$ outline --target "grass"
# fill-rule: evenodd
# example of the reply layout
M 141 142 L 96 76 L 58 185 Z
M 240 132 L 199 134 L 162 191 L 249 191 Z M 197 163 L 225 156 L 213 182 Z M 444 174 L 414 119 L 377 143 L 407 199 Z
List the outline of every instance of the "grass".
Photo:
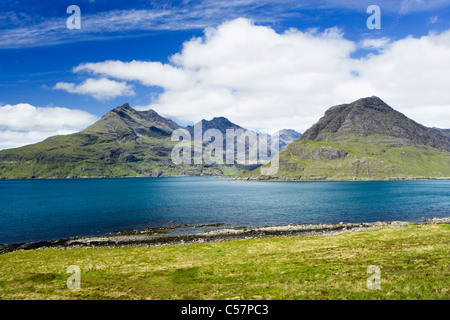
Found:
M 343 234 L 330 237 L 299 237 L 259 239 L 157 247 L 141 247 L 74 249 L 49 249 L 8 253 L 0 256 L 0 299 L 284 299 L 450 299 L 450 278 L 449 259 L 450 225 L 408 225 L 401 228 L 384 228 L 376 230 Z M 66 282 L 70 274 L 65 272 L 70 265 L 78 265 L 81 271 L 81 290 L 67 290 Z M 377 265 L 381 270 L 381 290 L 368 290 L 366 282 L 370 275 L 366 272 L 369 265 Z
M 426 146 L 410 145 L 399 139 L 379 136 L 374 136 L 364 141 L 358 141 L 356 137 L 351 138 L 347 141 L 321 141 L 297 140 L 280 153 L 279 171 L 271 178 L 286 179 L 307 179 L 316 178 L 339 179 L 385 179 L 393 177 L 398 178 L 427 177 L 435 178 L 444 177 L 450 177 L 450 153 Z M 344 158 L 331 159 L 312 159 L 310 150 L 315 149 L 320 149 L 324 147 L 331 147 L 349 152 Z M 242 173 L 240 177 L 264 178 L 259 168 L 253 171 Z M 387 143 L 388 138 L 393 140 Z

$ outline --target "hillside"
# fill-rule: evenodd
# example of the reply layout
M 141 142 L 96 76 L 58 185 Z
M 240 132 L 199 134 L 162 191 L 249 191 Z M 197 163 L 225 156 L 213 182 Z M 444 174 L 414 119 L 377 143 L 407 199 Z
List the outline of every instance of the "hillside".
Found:
M 389 106 L 378 97 L 371 97 L 361 99 L 349 104 L 344 104 L 332 107 L 326 111 L 325 115 L 315 124 L 302 135 L 302 140 L 328 141 L 352 141 L 373 136 L 376 136 L 376 142 L 386 141 L 390 141 L 394 138 L 398 138 L 402 143 L 412 145 L 424 145 L 450 152 L 450 130 L 445 130 L 433 128 L 429 128 L 417 123 Z
M 176 176 L 218 175 L 233 176 L 248 169 L 253 169 L 258 166 L 230 165 L 221 164 L 203 165 L 185 164 L 177 165 L 172 162 L 171 156 L 172 148 L 180 142 L 170 140 L 173 131 L 182 127 L 171 120 L 161 116 L 153 110 L 143 111 L 137 111 L 126 104 L 110 111 L 94 124 L 79 133 L 51 137 L 39 143 L 18 148 L 0 151 L 0 178 L 64 178 L 87 177 Z M 228 129 L 245 129 L 233 123 L 223 117 L 218 117 L 210 121 L 202 120 L 203 131 L 214 128 L 224 133 Z M 192 131 L 193 127 L 189 126 L 184 129 Z
M 272 176 L 261 176 L 259 168 L 252 172 L 242 174 L 239 178 L 248 179 L 312 180 L 341 179 L 394 179 L 417 178 L 437 178 L 450 177 L 450 130 L 445 130 L 426 127 L 417 123 L 398 112 L 376 97 L 371 97 L 358 100 L 352 103 L 335 106 L 328 109 L 323 117 L 303 134 L 300 139 L 289 145 L 280 153 L 279 168 L 278 173 Z
M 174 165 L 171 159 L 172 148 L 178 143 L 171 140 L 172 131 L 181 127 L 174 122 L 159 115 L 154 110 L 144 111 L 137 111 L 126 104 L 110 111 L 98 121 L 86 129 L 78 133 L 67 135 L 50 137 L 42 142 L 19 148 L 0 151 L 0 178 L 56 178 L 79 177 L 98 177 L 196 175 L 228 175 L 240 171 L 237 167 L 229 166 Z

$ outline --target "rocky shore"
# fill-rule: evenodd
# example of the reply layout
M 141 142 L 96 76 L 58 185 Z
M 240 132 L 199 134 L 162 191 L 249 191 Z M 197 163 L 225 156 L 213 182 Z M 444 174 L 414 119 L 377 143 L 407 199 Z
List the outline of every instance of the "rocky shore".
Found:
M 262 176 L 257 176 L 237 177 L 232 180 L 237 181 L 271 181 L 280 182 L 280 181 L 284 182 L 295 181 L 293 182 L 302 181 L 325 181 L 330 182 L 334 181 L 337 182 L 350 181 L 348 182 L 355 181 L 403 181 L 426 180 L 450 180 L 450 177 L 399 177 L 377 178 L 356 178 L 336 179 L 324 177 L 299 178 L 273 177 L 275 176 L 264 176 L 260 175 Z
M 307 236 L 331 236 L 349 232 L 353 232 L 387 227 L 394 228 L 399 228 L 411 225 L 434 224 L 450 224 L 450 217 L 446 218 L 434 218 L 415 223 L 398 221 L 386 222 L 354 223 L 324 224 L 288 225 L 283 226 L 247 227 L 226 228 L 219 224 L 213 225 L 189 226 L 191 225 L 161 227 L 138 230 L 124 230 L 101 236 L 85 237 L 78 237 L 48 241 L 14 244 L 0 244 L 0 254 L 16 251 L 31 250 L 50 248 L 64 249 L 75 248 L 115 247 L 138 246 L 156 246 L 180 244 L 215 242 L 221 241 L 251 239 L 274 237 Z M 178 234 L 169 231 L 176 229 L 191 228 L 197 228 L 201 229 L 205 227 L 213 227 L 213 230 L 202 231 L 191 234 Z

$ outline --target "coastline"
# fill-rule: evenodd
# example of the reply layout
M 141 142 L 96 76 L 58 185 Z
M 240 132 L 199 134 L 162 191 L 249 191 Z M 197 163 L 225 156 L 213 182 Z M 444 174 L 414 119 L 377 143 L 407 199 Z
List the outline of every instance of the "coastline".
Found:
M 194 177 L 215 178 L 221 178 L 228 179 L 231 181 L 264 181 L 293 182 L 323 181 L 326 182 L 341 182 L 364 181 L 408 181 L 439 180 L 450 180 L 450 177 L 402 177 L 374 178 L 356 178 L 358 177 L 338 179 L 325 177 L 305 178 L 280 178 L 271 176 L 263 177 L 265 176 L 251 177 L 242 177 L 230 175 L 185 175 L 163 176 L 156 177 L 150 176 L 90 176 L 68 177 L 51 177 L 17 178 L 10 178 L 0 177 L 0 181 L 17 180 L 64 180 L 87 179 L 106 179 L 129 178 L 190 178 Z
M 283 179 L 281 178 L 273 177 L 267 176 L 269 177 L 248 177 L 242 178 L 238 177 L 233 179 L 233 181 L 257 181 L 257 182 L 261 181 L 266 182 L 266 181 L 283 182 L 321 182 L 319 181 L 326 182 L 360 182 L 393 181 L 415 181 L 438 180 L 450 180 L 450 177 L 400 177 L 378 178 L 363 178 L 343 179 L 329 179 L 325 177 L 309 178 L 287 178 Z
M 137 247 L 173 245 L 181 245 L 193 243 L 222 242 L 222 241 L 255 239 L 262 238 L 285 237 L 312 236 L 332 236 L 345 233 L 384 228 L 400 228 L 412 225 L 437 224 L 450 224 L 450 217 L 444 218 L 432 218 L 419 222 L 393 221 L 383 221 L 360 223 L 316 224 L 251 227 L 218 228 L 193 234 L 171 234 L 167 231 L 180 228 L 191 228 L 218 227 L 221 225 L 178 226 L 160 227 L 138 230 L 124 230 L 105 235 L 85 237 L 77 237 L 46 241 L 12 244 L 0 244 L 0 254 L 18 251 L 44 249 L 51 249 L 90 248 L 107 247 L 111 248 L 118 247 Z

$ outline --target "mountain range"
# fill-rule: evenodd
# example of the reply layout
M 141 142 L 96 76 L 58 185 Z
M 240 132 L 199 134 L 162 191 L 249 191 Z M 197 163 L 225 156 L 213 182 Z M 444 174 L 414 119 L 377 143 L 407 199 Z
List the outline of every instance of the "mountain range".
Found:
M 360 99 L 349 104 L 343 104 L 331 107 L 319 121 L 308 129 L 297 141 L 288 145 L 279 155 L 279 169 L 276 174 L 269 176 L 261 175 L 260 168 L 253 171 L 241 174 L 240 179 L 275 180 L 347 180 L 400 179 L 423 178 L 450 178 L 450 130 L 446 129 L 428 128 L 408 118 L 388 105 L 378 97 L 369 97 Z
M 0 151 L 0 178 L 64 178 L 87 177 L 162 176 L 220 175 L 233 176 L 239 173 L 256 168 L 256 165 L 194 164 L 185 164 L 177 165 L 172 162 L 171 155 L 172 149 L 179 142 L 171 140 L 172 132 L 177 129 L 185 129 L 193 135 L 193 126 L 182 127 L 173 121 L 163 117 L 153 110 L 139 111 L 131 108 L 127 103 L 110 111 L 95 123 L 83 131 L 72 134 L 51 137 L 39 143 L 18 148 Z M 225 135 L 226 129 L 245 129 L 223 117 L 216 117 L 209 121 L 203 119 L 200 123 L 204 132 L 208 129 L 217 129 Z M 300 134 L 292 130 L 284 130 L 283 146 L 296 140 Z
M 280 149 L 277 172 L 270 175 L 262 175 L 260 165 L 224 164 L 174 164 L 171 158 L 172 149 L 180 142 L 170 140 L 174 130 L 184 129 L 194 136 L 194 126 L 182 127 L 173 121 L 163 117 L 153 110 L 138 111 L 125 104 L 110 111 L 95 123 L 83 131 L 69 135 L 55 136 L 38 143 L 18 148 L 0 151 L 0 178 L 58 178 L 79 177 L 180 176 L 210 175 L 233 176 L 246 180 L 356 180 L 426 178 L 450 178 L 450 129 L 429 128 L 417 123 L 391 107 L 377 97 L 366 97 L 348 104 L 342 104 L 329 108 L 318 122 L 305 131 L 303 135 L 293 130 L 279 130 Z M 201 120 L 202 130 L 217 129 L 225 138 L 227 129 L 245 129 L 223 117 L 216 117 L 211 120 Z M 209 142 L 203 142 L 203 148 L 208 146 Z M 252 146 L 246 146 L 247 151 Z

